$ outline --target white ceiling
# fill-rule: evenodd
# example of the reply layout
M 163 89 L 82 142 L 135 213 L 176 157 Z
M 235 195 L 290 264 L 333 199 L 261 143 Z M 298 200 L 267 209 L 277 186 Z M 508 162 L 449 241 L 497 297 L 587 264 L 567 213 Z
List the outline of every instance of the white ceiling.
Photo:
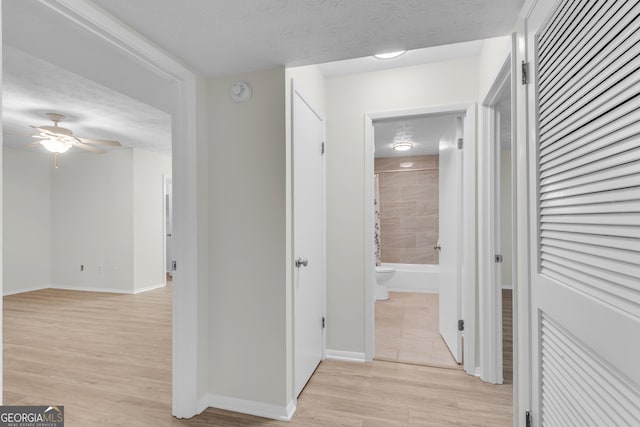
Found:
M 439 154 L 439 140 L 447 130 L 455 130 L 457 114 L 418 116 L 379 120 L 374 121 L 375 158 Z M 393 144 L 402 138 L 414 143 L 413 149 L 401 152 L 393 150 Z
M 286 66 L 315 64 L 368 56 L 384 51 L 405 50 L 444 45 L 505 35 L 512 31 L 523 0 L 267 0 L 192 0 L 186 1 L 164 0 L 94 0 L 100 6 L 202 73 L 209 76 L 220 75 Z
M 35 141 L 29 136 L 38 133 L 28 125 L 52 125 L 44 113 L 53 112 L 64 114 L 66 118 L 60 125 L 71 129 L 76 136 L 105 139 L 114 139 L 119 141 L 125 146 L 134 147 L 167 154 L 171 154 L 171 116 L 167 113 L 40 59 L 27 54 L 9 46 L 4 46 L 3 51 L 2 119 L 3 123 L 4 144 L 14 148 L 25 148 L 26 144 Z
M 312 0 L 134 0 L 93 0 L 100 6 L 172 54 L 206 75 L 220 75 L 283 66 L 290 66 L 360 58 L 339 64 L 326 64 L 321 67 L 327 75 L 394 67 L 477 54 L 479 43 L 449 44 L 508 34 L 512 29 L 523 0 Z M 28 125 L 46 123 L 45 112 L 58 112 L 69 116 L 65 125 L 81 136 L 118 139 L 126 145 L 133 144 L 158 151 L 168 151 L 170 141 L 167 120 L 175 105 L 176 88 L 173 83 L 153 73 L 127 55 L 78 26 L 73 25 L 39 1 L 2 1 L 4 61 L 3 104 L 5 133 L 22 135 L 30 133 Z M 394 61 L 373 61 L 368 55 L 391 50 L 424 48 L 430 46 L 439 47 L 412 51 Z M 20 145 L 24 139 L 5 135 L 8 145 Z

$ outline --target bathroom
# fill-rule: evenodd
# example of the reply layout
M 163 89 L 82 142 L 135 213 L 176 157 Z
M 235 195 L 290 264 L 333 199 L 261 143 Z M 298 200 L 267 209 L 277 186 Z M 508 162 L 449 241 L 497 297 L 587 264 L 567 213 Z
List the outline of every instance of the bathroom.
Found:
M 439 333 L 439 311 L 440 205 L 440 143 L 443 138 L 456 139 L 456 114 L 440 114 L 386 119 L 374 121 L 374 203 L 376 214 L 375 228 L 376 272 L 377 282 L 375 288 L 376 359 L 455 368 L 459 368 Z

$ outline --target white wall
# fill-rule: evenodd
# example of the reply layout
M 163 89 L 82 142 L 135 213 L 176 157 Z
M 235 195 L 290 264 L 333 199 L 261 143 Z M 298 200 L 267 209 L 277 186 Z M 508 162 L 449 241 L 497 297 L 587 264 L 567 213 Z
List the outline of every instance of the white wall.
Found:
M 171 176 L 171 160 L 170 156 L 138 149 L 133 149 L 133 264 L 134 268 L 133 281 L 134 292 L 153 287 L 165 284 L 164 235 L 164 181 L 163 176 Z
M 3 261 L 3 291 L 4 295 L 49 287 L 50 277 L 50 214 L 50 193 L 49 176 L 53 157 L 39 150 L 20 150 L 4 147 L 3 152 L 3 245 L 5 249 Z
M 86 153 L 70 152 L 60 157 L 59 168 L 54 170 L 51 177 L 51 284 L 56 287 L 78 289 L 105 290 L 129 292 L 133 289 L 133 149 L 123 148 L 101 155 Z M 84 271 L 80 271 L 80 265 L 84 265 Z
M 100 156 L 90 153 L 70 152 L 60 156 L 58 169 L 52 168 L 53 156 L 39 150 L 18 150 L 4 147 L 4 223 L 3 244 L 6 250 L 3 258 L 5 286 L 3 292 L 7 294 L 51 287 L 122 292 L 140 291 L 147 287 L 164 283 L 162 173 L 171 174 L 171 157 L 136 149 L 122 148 Z M 80 271 L 80 265 L 84 265 L 84 271 Z
M 328 256 L 327 335 L 327 348 L 333 350 L 365 353 L 364 331 L 365 289 L 364 268 L 364 202 L 363 198 L 364 178 L 364 113 L 372 112 L 462 103 L 478 100 L 477 58 L 464 58 L 410 67 L 367 73 L 361 73 L 331 78 L 326 80 L 327 142 L 327 252 Z
M 254 402 L 282 409 L 287 407 L 286 377 L 287 353 L 286 330 L 287 309 L 286 262 L 286 208 L 287 194 L 286 190 L 285 83 L 285 69 L 270 70 L 211 79 L 209 83 L 209 182 L 209 307 L 209 405 L 224 406 L 221 402 L 235 401 Z M 253 88 L 253 98 L 248 102 L 239 104 L 230 100 L 230 87 L 235 81 L 247 81 Z
M 479 98 L 479 102 L 483 102 L 496 78 L 504 62 L 511 52 L 512 41 L 512 37 L 509 35 L 483 40 L 479 58 L 478 77 L 479 84 L 478 88 Z

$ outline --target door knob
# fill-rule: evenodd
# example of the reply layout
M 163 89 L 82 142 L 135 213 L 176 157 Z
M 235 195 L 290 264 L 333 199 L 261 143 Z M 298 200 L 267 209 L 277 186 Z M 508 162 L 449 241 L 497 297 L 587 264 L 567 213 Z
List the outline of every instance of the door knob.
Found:
M 435 250 L 440 251 L 442 249 L 440 244 L 439 243 L 433 247 L 434 249 Z
M 300 268 L 302 266 L 306 267 L 308 265 L 308 261 L 307 259 L 303 259 L 299 257 L 295 259 L 295 266 L 296 268 Z

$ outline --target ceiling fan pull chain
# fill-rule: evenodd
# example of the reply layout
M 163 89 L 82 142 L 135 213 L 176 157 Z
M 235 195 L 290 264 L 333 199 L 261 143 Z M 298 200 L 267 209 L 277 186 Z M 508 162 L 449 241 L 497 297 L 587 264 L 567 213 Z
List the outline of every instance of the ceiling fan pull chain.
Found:
M 54 165 L 55 169 L 58 169 L 58 153 L 54 153 Z

